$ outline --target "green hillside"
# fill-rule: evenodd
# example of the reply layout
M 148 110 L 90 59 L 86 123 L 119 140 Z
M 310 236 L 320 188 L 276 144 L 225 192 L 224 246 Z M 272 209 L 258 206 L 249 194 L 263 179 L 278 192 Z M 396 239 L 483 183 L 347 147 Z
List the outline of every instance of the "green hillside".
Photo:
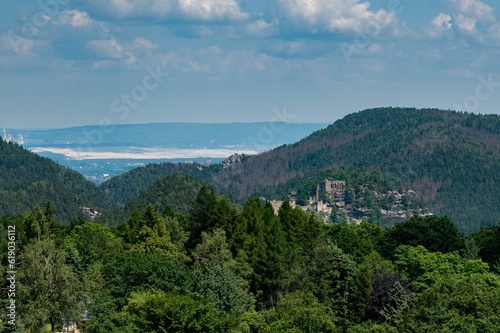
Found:
M 431 109 L 384 108 L 367 110 L 347 116 L 324 130 L 318 131 L 298 143 L 281 147 L 273 151 L 250 158 L 244 163 L 237 165 L 223 178 L 222 185 L 225 179 L 233 179 L 238 175 L 246 175 L 241 179 L 247 182 L 246 191 L 237 194 L 244 196 L 262 186 L 276 185 L 294 177 L 307 175 L 319 170 L 349 166 L 386 172 L 400 179 L 408 186 L 424 197 L 430 204 L 430 209 L 436 213 L 449 215 L 459 226 L 462 231 L 467 233 L 478 230 L 482 226 L 490 226 L 500 222 L 500 195 L 498 197 L 500 177 L 500 117 L 495 115 L 477 115 Z
M 137 197 L 142 193 L 146 192 L 150 186 L 170 175 L 177 174 L 182 174 L 199 180 L 210 181 L 210 172 L 206 171 L 212 167 L 204 168 L 197 164 L 157 163 L 159 164 L 150 164 L 144 167 L 137 168 L 121 175 L 113 178 L 101 185 L 100 188 L 106 192 L 115 200 L 120 203 L 125 204 L 129 201 Z
M 175 212 L 183 214 L 187 214 L 196 196 L 203 185 L 201 183 L 190 178 L 179 174 L 175 174 L 166 177 L 156 182 L 147 189 L 147 191 L 143 192 L 137 197 L 130 200 L 125 206 L 125 212 L 130 213 L 135 209 L 142 211 L 150 204 L 158 211 L 163 211 L 167 205 Z
M 60 165 L 47 158 L 41 157 L 24 149 L 18 145 L 0 140 L 0 215 L 11 215 L 22 214 L 28 211 L 36 205 L 45 206 L 48 201 L 52 202 L 55 210 L 54 216 L 59 222 L 67 223 L 71 220 L 84 216 L 80 207 L 87 207 L 101 212 L 112 209 L 115 205 L 113 200 L 109 198 L 106 194 L 78 173 Z
M 354 113 L 296 143 L 279 147 L 271 151 L 254 156 L 246 156 L 239 162 L 225 168 L 219 165 L 199 170 L 194 166 L 159 164 L 138 169 L 105 183 L 102 187 L 122 196 L 133 196 L 157 180 L 157 175 L 164 176 L 175 172 L 189 175 L 196 179 L 213 183 L 225 193 L 239 199 L 243 199 L 268 187 L 281 185 L 296 177 L 310 177 L 319 171 L 350 166 L 363 169 L 385 172 L 401 180 L 405 186 L 414 190 L 430 204 L 430 208 L 434 213 L 449 215 L 465 234 L 476 231 L 482 226 L 496 225 L 500 220 L 500 191 L 500 117 L 496 115 L 479 115 L 433 109 L 395 108 L 377 108 Z

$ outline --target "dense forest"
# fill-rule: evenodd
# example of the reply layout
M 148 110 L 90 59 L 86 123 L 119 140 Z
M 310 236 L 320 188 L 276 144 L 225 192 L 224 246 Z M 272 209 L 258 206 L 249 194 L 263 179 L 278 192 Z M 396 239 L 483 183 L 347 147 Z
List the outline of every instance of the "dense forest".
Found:
M 54 216 L 59 222 L 68 221 L 84 216 L 81 207 L 89 207 L 101 212 L 111 210 L 117 207 L 115 201 L 77 172 L 62 166 L 49 159 L 28 151 L 14 143 L 10 143 L 0 140 L 0 215 L 14 215 L 23 213 L 37 205 L 44 206 L 49 199 L 57 209 Z
M 64 326 L 74 322 L 84 333 L 119 332 L 312 332 L 498 332 L 500 325 L 500 227 L 488 227 L 465 238 L 453 222 L 446 216 L 416 216 L 389 229 L 365 222 L 358 225 L 327 224 L 285 202 L 276 215 L 270 204 L 252 196 L 240 207 L 232 206 L 226 198 L 202 185 L 187 212 L 182 214 L 168 206 L 156 208 L 152 205 L 131 212 L 122 224 L 111 228 L 79 219 L 64 226 L 53 220 L 53 206 L 35 207 L 25 214 L 2 218 L 0 226 L 2 271 L 8 277 L 8 230 L 15 226 L 16 267 L 15 284 L 16 328 L 9 324 L 7 315 L 9 280 L 3 279 L 0 313 L 0 332 L 39 332 L 60 331 Z
M 228 196 L 243 201 L 249 196 L 264 192 L 272 192 L 271 187 L 282 186 L 293 179 L 314 177 L 320 171 L 353 166 L 360 169 L 381 171 L 401 180 L 406 187 L 414 190 L 424 198 L 433 212 L 450 216 L 462 232 L 468 234 L 484 227 L 496 225 L 500 219 L 500 199 L 499 193 L 500 174 L 500 115 L 482 115 L 433 109 L 395 108 L 377 108 L 354 113 L 294 144 L 285 145 L 255 156 L 244 156 L 241 161 L 228 168 L 217 165 L 204 168 L 188 165 L 156 164 L 137 169 L 106 182 L 100 187 L 125 202 L 145 189 L 154 182 L 171 173 L 182 173 L 204 182 L 212 183 Z M 297 190 L 291 186 L 286 191 Z
M 0 332 L 30 333 L 59 332 L 74 324 L 84 333 L 224 332 L 232 333 L 319 332 L 360 333 L 500 332 L 500 200 L 499 193 L 500 147 L 500 117 L 443 111 L 389 108 L 366 110 L 347 117 L 297 143 L 255 156 L 240 156 L 225 164 L 206 166 L 198 164 L 154 164 L 131 171 L 97 187 L 77 173 L 27 151 L 13 143 L 0 142 L 0 253 L 1 263 Z M 368 213 L 362 222 L 350 223 L 334 210 L 330 219 L 295 206 L 288 199 L 293 191 L 293 203 L 304 204 L 324 178 L 345 182 L 344 209 L 365 209 Z M 384 223 L 379 214 L 395 205 L 386 192 L 401 195 L 397 206 L 408 211 L 430 209 L 435 215 L 410 217 L 395 225 Z M 277 212 L 268 199 L 285 200 Z M 85 216 L 83 207 L 102 213 Z

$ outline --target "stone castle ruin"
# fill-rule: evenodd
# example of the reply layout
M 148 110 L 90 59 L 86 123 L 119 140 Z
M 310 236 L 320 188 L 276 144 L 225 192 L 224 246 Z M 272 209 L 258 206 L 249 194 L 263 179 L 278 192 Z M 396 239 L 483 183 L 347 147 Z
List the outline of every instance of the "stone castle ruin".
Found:
M 323 192 L 334 202 L 340 201 L 344 201 L 345 194 L 345 190 L 346 182 L 337 180 L 333 181 L 329 181 L 326 177 L 325 180 L 318 183 L 314 200 L 316 202 L 320 201 L 320 193 Z
M 299 207 L 305 211 L 313 211 L 322 215 L 326 223 L 334 215 L 339 216 L 343 214 L 347 216 L 350 221 L 357 224 L 367 218 L 372 208 L 368 207 L 360 207 L 354 206 L 352 202 L 346 202 L 346 181 L 338 180 L 331 180 L 325 179 L 317 183 L 316 190 L 313 196 L 310 196 L 305 206 L 297 206 L 296 198 L 297 192 L 293 191 L 288 196 L 288 200 L 292 208 Z M 386 220 L 386 224 L 393 224 L 404 220 L 414 215 L 433 215 L 427 208 L 409 208 L 407 204 L 403 204 L 403 198 L 412 199 L 416 198 L 416 193 L 411 190 L 400 192 L 396 190 L 385 193 L 378 193 L 375 191 L 371 191 L 376 201 L 380 200 L 389 201 L 389 205 L 379 209 L 382 218 Z M 272 200 L 271 204 L 276 215 L 278 213 L 283 201 Z M 363 185 L 359 188 L 354 190 L 362 200 L 367 187 Z

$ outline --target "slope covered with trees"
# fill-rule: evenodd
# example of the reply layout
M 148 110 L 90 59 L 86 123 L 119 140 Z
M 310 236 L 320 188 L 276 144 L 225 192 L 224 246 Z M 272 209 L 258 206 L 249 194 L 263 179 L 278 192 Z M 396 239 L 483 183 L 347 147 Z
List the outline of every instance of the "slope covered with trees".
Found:
M 153 182 L 148 180 L 150 174 L 181 172 L 195 178 L 215 184 L 225 193 L 241 200 L 267 187 L 277 186 L 297 177 L 310 177 L 318 171 L 350 166 L 370 170 L 379 170 L 400 179 L 406 187 L 413 189 L 429 203 L 432 212 L 449 215 L 462 231 L 468 233 L 479 230 L 481 226 L 495 225 L 500 219 L 500 172 L 500 117 L 496 115 L 480 115 L 432 109 L 394 108 L 379 108 L 362 111 L 348 116 L 296 143 L 279 147 L 271 151 L 254 156 L 246 156 L 239 161 L 226 168 L 217 165 L 199 170 L 191 166 L 162 164 L 141 168 L 105 183 L 102 187 L 122 194 L 140 191 Z
M 145 192 L 143 192 L 138 196 L 128 201 L 124 208 L 126 213 L 130 213 L 135 209 L 142 211 L 149 205 L 152 205 L 156 210 L 161 211 L 168 206 L 176 213 L 187 214 L 189 211 L 196 196 L 203 185 L 201 182 L 193 180 L 192 178 L 179 174 L 173 174 L 159 180 L 150 186 L 148 188 Z
M 8 215 L 23 214 L 37 204 L 45 207 L 50 200 L 55 211 L 54 216 L 58 221 L 68 223 L 72 220 L 83 216 L 81 207 L 88 207 L 101 212 L 115 207 L 114 201 L 92 183 L 86 180 L 83 176 L 76 172 L 60 165 L 47 158 L 41 157 L 24 149 L 15 143 L 10 143 L 0 140 L 0 215 Z
M 115 200 L 120 203 L 125 204 L 129 201 L 137 197 L 142 193 L 147 191 L 150 186 L 168 176 L 175 174 L 182 174 L 204 182 L 209 182 L 213 166 L 205 167 L 197 163 L 193 164 L 163 163 L 157 163 L 155 164 L 150 164 L 145 167 L 140 167 L 113 178 L 101 185 L 100 188 L 109 194 Z
M 248 186 L 237 187 L 244 190 L 237 194 L 245 195 L 254 191 L 262 185 L 277 185 L 293 177 L 304 176 L 321 169 L 349 166 L 386 172 L 400 179 L 409 187 L 417 191 L 430 203 L 432 211 L 449 215 L 465 233 L 478 230 L 480 226 L 494 225 L 500 221 L 500 198 L 497 194 L 500 189 L 500 116 L 476 115 L 451 111 L 386 108 L 366 110 L 349 116 L 295 144 L 281 147 L 273 151 L 250 158 L 243 163 L 234 166 L 230 173 L 219 175 L 218 182 L 223 188 L 238 178 Z

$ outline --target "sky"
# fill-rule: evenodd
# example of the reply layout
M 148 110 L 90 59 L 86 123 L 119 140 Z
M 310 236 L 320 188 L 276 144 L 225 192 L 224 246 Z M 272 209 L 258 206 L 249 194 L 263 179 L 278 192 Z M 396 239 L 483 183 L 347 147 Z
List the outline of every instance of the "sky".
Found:
M 161 122 L 251 122 L 255 121 L 332 122 L 348 114 L 368 108 L 388 106 L 433 107 L 487 114 L 500 112 L 500 10 L 498 1 L 488 0 L 251 0 L 2 0 L 0 7 L 0 128 L 55 128 L 88 125 L 102 125 Z

